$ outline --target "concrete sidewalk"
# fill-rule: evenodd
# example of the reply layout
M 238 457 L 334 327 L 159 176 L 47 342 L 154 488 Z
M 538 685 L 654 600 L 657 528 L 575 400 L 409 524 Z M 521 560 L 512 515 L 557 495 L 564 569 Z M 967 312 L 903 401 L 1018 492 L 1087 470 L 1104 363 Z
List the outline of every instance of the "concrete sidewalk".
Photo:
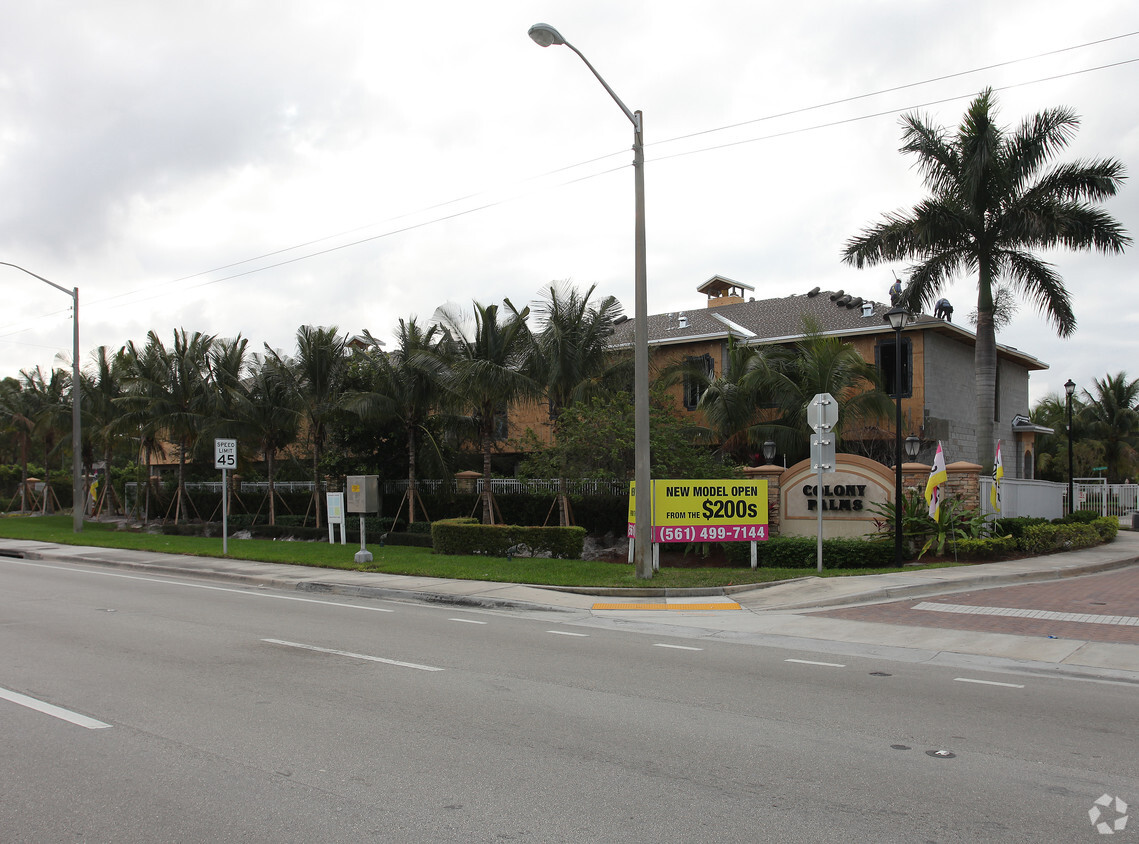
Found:
M 893 659 L 919 660 L 944 659 L 947 655 L 1000 662 L 1002 668 L 1077 674 L 1139 683 L 1139 646 L 1067 639 L 974 632 L 932 627 L 840 620 L 811 613 L 818 609 L 1062 579 L 1117 569 L 1139 563 L 1139 533 L 1121 531 L 1114 543 L 1066 553 L 1006 562 L 891 574 L 829 578 L 808 577 L 782 583 L 709 590 L 570 590 L 517 584 L 390 575 L 257 562 L 0 539 L 0 556 L 54 563 L 92 564 L 157 575 L 203 577 L 250 585 L 359 597 L 417 601 L 485 608 L 562 612 L 566 622 L 632 630 L 650 628 L 686 637 L 746 641 L 827 653 L 871 652 Z

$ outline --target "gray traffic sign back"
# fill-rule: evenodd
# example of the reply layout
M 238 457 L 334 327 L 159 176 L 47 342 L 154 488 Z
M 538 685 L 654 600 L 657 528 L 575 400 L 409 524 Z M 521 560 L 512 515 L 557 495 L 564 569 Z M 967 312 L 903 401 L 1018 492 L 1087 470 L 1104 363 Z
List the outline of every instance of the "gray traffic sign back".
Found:
M 807 420 L 811 428 L 817 432 L 822 428 L 831 429 L 837 423 L 838 415 L 838 403 L 830 393 L 822 393 L 814 396 L 807 406 Z

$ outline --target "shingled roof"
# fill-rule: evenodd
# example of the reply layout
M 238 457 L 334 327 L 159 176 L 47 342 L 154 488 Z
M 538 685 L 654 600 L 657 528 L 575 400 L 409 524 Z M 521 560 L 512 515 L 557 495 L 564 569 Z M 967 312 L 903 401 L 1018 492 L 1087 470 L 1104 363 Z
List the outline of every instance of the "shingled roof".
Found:
M 842 291 L 822 291 L 816 288 L 809 293 L 762 300 L 754 300 L 710 308 L 700 307 L 689 310 L 648 316 L 649 345 L 672 345 L 733 337 L 747 343 L 779 342 L 795 340 L 804 336 L 804 317 L 813 321 L 821 333 L 827 335 L 877 334 L 891 331 L 885 317 L 890 305 L 850 296 Z M 924 328 L 950 334 L 971 345 L 975 340 L 975 333 L 958 324 L 945 322 L 923 312 L 912 322 L 909 329 Z M 613 347 L 632 346 L 634 321 L 630 319 L 616 326 L 611 343 Z M 997 346 L 1002 355 L 1015 358 L 1031 370 L 1047 369 L 1046 365 L 1035 358 L 1011 347 Z

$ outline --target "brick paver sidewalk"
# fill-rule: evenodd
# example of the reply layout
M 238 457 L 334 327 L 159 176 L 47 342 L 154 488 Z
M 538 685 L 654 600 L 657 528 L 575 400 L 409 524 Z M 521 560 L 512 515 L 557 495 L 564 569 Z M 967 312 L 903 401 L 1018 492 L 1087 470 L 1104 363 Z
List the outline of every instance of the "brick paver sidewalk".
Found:
M 923 598 L 822 611 L 811 615 L 862 621 L 1031 636 L 1040 636 L 1109 643 L 1139 644 L 1139 565 L 1116 571 L 1041 583 L 1009 586 Z M 942 605 L 946 611 L 936 611 Z

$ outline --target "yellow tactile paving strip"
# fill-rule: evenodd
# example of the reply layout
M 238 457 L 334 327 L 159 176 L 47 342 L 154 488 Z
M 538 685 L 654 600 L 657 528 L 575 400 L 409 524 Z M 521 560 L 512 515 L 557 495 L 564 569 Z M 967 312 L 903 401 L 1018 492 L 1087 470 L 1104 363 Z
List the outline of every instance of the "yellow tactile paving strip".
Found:
M 592 610 L 627 610 L 660 611 L 695 610 L 707 611 L 728 610 L 740 610 L 741 606 L 736 603 L 718 602 L 716 603 L 676 603 L 672 604 L 654 603 L 597 603 L 592 606 Z

